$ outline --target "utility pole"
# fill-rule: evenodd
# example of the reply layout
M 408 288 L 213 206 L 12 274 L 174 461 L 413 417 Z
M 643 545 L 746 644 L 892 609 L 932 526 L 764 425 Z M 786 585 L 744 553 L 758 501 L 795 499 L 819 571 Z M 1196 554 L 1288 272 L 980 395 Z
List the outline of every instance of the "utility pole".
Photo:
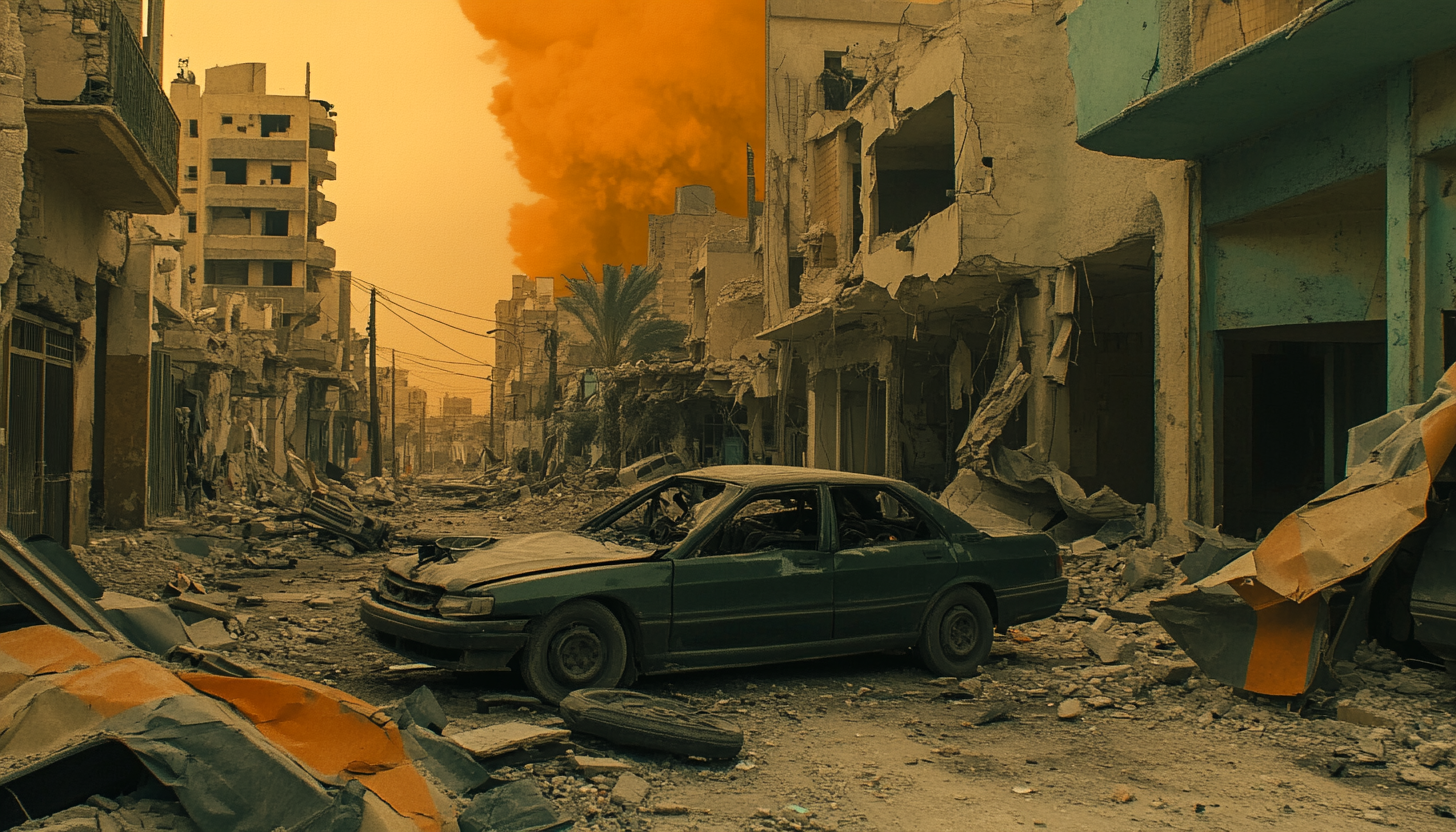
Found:
M 396 435 L 397 367 L 397 360 L 396 349 L 391 350 L 391 385 L 390 408 L 391 412 L 390 425 L 391 447 L 391 473 L 397 479 L 399 475 L 398 450 Z
M 495 383 L 493 379 L 490 386 L 489 437 L 489 445 L 492 455 L 497 454 L 496 441 L 496 411 Z
M 369 328 L 370 357 L 370 443 L 371 447 L 370 470 L 371 477 L 382 477 L 380 415 L 378 393 L 378 379 L 377 348 L 378 338 L 376 312 L 377 302 L 377 288 L 371 288 Z
M 420 464 L 420 473 L 422 474 L 424 470 L 427 448 L 426 424 L 427 412 L 427 399 L 422 399 L 421 404 L 421 423 L 419 448 Z

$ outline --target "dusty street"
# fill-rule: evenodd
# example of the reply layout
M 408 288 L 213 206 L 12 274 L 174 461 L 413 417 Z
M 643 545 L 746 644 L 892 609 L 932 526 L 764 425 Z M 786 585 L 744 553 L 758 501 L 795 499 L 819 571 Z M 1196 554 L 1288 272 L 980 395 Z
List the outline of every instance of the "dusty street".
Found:
M 1391 654 L 1363 647 L 1337 695 L 1315 694 L 1298 715 L 1285 703 L 1239 698 L 1192 670 L 1157 624 L 1139 620 L 1137 601 L 1160 588 L 1116 601 L 1126 550 L 1104 550 L 1067 561 L 1077 599 L 1058 616 L 999 635 L 990 661 L 975 680 L 934 679 L 907 655 L 882 655 L 641 679 L 636 689 L 685 701 L 738 722 L 747 738 L 739 759 L 707 763 L 621 747 L 578 733 L 562 744 L 514 752 L 484 762 L 498 780 L 532 776 L 564 812 L 586 829 L 801 829 L 924 830 L 1041 828 L 1070 830 L 1175 829 L 1240 830 L 1271 823 L 1287 829 L 1442 828 L 1451 823 L 1448 752 L 1456 738 L 1456 682 L 1440 671 L 1402 667 Z M 108 588 L 144 597 L 161 595 L 178 570 L 227 597 L 239 637 L 225 648 L 234 658 L 335 685 L 367 701 L 386 704 L 427 685 L 451 719 L 445 735 L 505 722 L 560 724 L 554 708 L 489 705 L 494 696 L 527 693 L 516 676 L 389 668 L 409 663 L 372 642 L 357 617 L 357 602 L 373 585 L 387 554 L 340 556 L 336 542 L 315 531 L 244 541 L 230 532 L 250 520 L 245 510 L 208 531 L 179 526 L 125 534 L 98 530 L 82 561 Z M 384 512 L 396 526 L 394 552 L 412 552 L 400 539 L 564 529 L 608 504 L 620 491 L 562 492 L 491 509 L 469 508 L 426 487 L 412 503 Z M 610 802 L 613 774 L 585 778 L 570 763 L 569 754 L 620 760 L 652 786 L 640 804 Z M 179 551 L 178 537 L 209 542 L 206 555 Z M 1099 659 L 1086 644 L 1104 646 L 1092 633 L 1111 637 L 1115 650 Z

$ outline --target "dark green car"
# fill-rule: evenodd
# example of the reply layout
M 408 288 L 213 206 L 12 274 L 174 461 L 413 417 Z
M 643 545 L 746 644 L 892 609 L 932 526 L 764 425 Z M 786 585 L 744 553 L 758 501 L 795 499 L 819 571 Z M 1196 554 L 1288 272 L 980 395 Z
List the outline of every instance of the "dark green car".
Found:
M 912 647 L 929 670 L 945 676 L 972 676 L 990 651 L 993 629 L 1051 616 L 1061 608 L 1068 591 L 1056 545 L 1044 534 L 990 538 L 905 482 L 875 476 L 780 466 L 722 466 L 677 475 L 648 486 L 572 532 L 551 532 L 473 541 L 474 548 L 431 546 L 388 563 L 375 592 L 362 602 L 361 617 L 384 644 L 405 655 L 443 667 L 480 671 L 518 666 L 531 689 L 554 703 L 574 689 L 626 686 L 640 674 L 751 665 Z

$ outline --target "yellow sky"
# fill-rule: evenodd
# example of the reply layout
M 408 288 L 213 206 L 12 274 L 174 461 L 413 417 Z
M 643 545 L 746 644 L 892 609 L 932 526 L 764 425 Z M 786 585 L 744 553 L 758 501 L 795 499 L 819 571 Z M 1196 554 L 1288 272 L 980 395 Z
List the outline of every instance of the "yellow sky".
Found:
M 325 195 L 339 206 L 337 221 L 321 226 L 318 235 L 338 252 L 338 268 L 379 286 L 445 308 L 489 318 L 497 299 L 508 296 L 514 254 L 506 240 L 510 205 L 535 200 L 509 159 L 510 147 L 487 108 L 491 89 L 503 79 L 496 67 L 480 60 L 487 47 L 453 0 L 257 0 L 224 3 L 217 0 L 167 0 L 163 86 L 174 76 L 178 58 L 187 58 L 200 83 L 207 67 L 246 62 L 266 62 L 270 94 L 303 94 L 306 62 L 312 65 L 312 98 L 330 101 L 338 113 L 337 180 L 323 185 Z M 467 360 L 407 326 L 380 304 L 381 366 L 386 365 L 388 347 L 445 361 Z M 473 397 L 477 414 L 486 410 L 488 382 L 421 369 L 401 355 L 399 367 L 411 369 L 410 383 L 430 390 L 430 412 L 437 412 L 440 393 Z M 416 319 L 428 332 L 473 359 L 493 360 L 493 342 Z M 364 332 L 368 290 L 356 285 L 354 328 Z M 423 309 L 430 314 L 483 332 L 492 325 Z M 451 365 L 460 372 L 487 376 L 487 368 Z

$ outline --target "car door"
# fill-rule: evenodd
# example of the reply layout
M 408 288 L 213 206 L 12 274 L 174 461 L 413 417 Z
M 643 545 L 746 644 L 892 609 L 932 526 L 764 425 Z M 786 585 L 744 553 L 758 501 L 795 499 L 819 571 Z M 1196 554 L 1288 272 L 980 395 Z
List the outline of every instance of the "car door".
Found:
M 821 488 L 809 486 L 754 493 L 738 509 L 726 516 L 695 550 L 674 561 L 670 652 L 769 648 L 828 640 L 832 637 L 833 603 L 832 554 L 827 551 Z
M 829 488 L 835 536 L 834 575 L 834 639 L 846 639 L 915 633 L 932 594 L 953 578 L 957 566 L 940 528 L 889 488 L 878 486 L 838 486 Z

